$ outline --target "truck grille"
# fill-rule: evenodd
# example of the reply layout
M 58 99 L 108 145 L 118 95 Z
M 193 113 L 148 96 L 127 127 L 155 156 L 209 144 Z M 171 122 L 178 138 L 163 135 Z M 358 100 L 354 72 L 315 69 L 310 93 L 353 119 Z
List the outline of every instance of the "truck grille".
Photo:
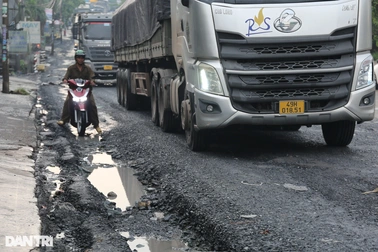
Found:
M 92 61 L 113 61 L 114 57 L 114 55 L 112 51 L 111 53 L 110 46 L 108 47 L 89 47 L 91 58 Z
M 336 32 L 330 36 L 311 39 L 311 41 L 303 42 L 298 39 L 277 41 L 273 42 L 268 40 L 247 40 L 240 36 L 232 34 L 222 33 L 217 33 L 220 49 L 221 61 L 227 76 L 227 85 L 232 103 L 235 109 L 249 113 L 278 113 L 278 102 L 284 100 L 304 100 L 306 112 L 324 111 L 331 110 L 344 105 L 348 102 L 353 77 L 355 53 L 355 28 L 348 28 Z

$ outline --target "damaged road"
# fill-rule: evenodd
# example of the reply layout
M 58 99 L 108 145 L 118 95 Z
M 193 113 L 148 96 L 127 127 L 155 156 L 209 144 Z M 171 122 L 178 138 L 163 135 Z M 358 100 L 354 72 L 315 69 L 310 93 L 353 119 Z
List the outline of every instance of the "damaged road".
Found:
M 67 39 L 51 64 L 51 69 L 41 74 L 40 100 L 41 108 L 37 113 L 36 120 L 39 130 L 40 149 L 36 157 L 36 170 L 38 207 L 42 222 L 42 234 L 54 236 L 54 251 L 131 251 L 130 242 L 136 237 L 153 237 L 157 241 L 178 240 L 186 244 L 173 249 L 190 251 L 378 251 L 377 228 L 378 193 L 373 192 L 378 186 L 376 137 L 378 130 L 377 119 L 357 126 L 354 141 L 346 148 L 328 148 L 323 141 L 320 127 L 302 128 L 298 131 L 239 131 L 232 133 L 223 132 L 215 139 L 207 152 L 199 153 L 190 152 L 185 143 L 185 136 L 179 133 L 165 134 L 151 123 L 149 111 L 127 111 L 117 103 L 116 87 L 95 87 L 94 94 L 99 111 L 100 125 L 105 132 L 99 137 L 91 127 L 84 138 L 77 137 L 70 127 L 57 126 L 66 90 L 59 82 L 70 61 L 64 62 L 64 58 L 74 58 Z M 114 204 L 112 192 L 100 192 L 90 181 L 90 163 L 88 157 L 97 153 L 105 153 L 111 156 L 118 170 L 132 169 L 145 192 L 136 202 L 129 202 L 129 206 Z M 113 181 L 105 178 L 103 183 L 112 185 Z

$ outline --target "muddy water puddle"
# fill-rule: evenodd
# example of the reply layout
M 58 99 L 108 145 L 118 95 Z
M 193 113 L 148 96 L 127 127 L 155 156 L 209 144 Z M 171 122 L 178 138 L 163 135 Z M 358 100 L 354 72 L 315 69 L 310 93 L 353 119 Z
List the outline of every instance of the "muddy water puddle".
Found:
M 46 169 L 46 170 L 55 175 L 59 175 L 60 171 L 61 171 L 60 167 L 56 166 L 49 165 L 51 166 L 47 166 Z
M 187 245 L 179 240 L 173 240 L 165 241 L 159 240 L 155 238 L 150 237 L 150 238 L 144 236 L 138 237 L 134 237 L 129 234 L 129 232 L 120 232 L 120 234 L 128 239 L 128 244 L 129 246 L 132 251 L 145 252 L 163 252 L 161 251 L 167 252 L 188 251 L 187 248 L 188 249 Z
M 113 161 L 111 155 L 103 152 L 97 152 L 87 156 L 84 160 L 85 165 L 81 168 L 88 173 L 87 178 L 95 188 L 106 196 L 107 196 L 108 200 L 115 203 L 117 207 L 124 211 L 127 207 L 134 206 L 146 192 L 143 186 L 134 175 L 135 171 L 132 168 L 120 166 Z M 120 232 L 120 234 L 128 239 L 128 244 L 132 251 L 145 252 L 159 252 L 163 251 L 167 252 L 180 251 L 187 251 L 188 247 L 179 238 L 170 240 L 161 240 L 151 237 L 133 237 L 127 232 Z
M 114 162 L 110 154 L 98 152 L 83 158 L 87 165 L 83 169 L 89 173 L 88 179 L 95 188 L 109 198 L 109 201 L 116 203 L 116 207 L 117 207 L 124 211 L 127 207 L 134 206 L 135 202 L 139 201 L 140 197 L 146 193 L 142 185 L 133 174 L 136 172 L 132 169 L 127 167 L 121 167 Z

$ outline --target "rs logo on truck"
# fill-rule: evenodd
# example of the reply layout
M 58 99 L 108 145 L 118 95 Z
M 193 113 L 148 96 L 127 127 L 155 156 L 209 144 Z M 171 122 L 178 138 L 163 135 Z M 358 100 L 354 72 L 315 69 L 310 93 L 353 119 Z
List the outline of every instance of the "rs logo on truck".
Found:
M 295 16 L 295 12 L 293 10 L 288 8 L 283 11 L 282 12 L 279 18 L 275 19 L 274 26 L 277 31 L 285 33 L 289 33 L 294 32 L 301 28 L 302 24 L 301 20 Z
M 256 16 L 252 19 L 248 19 L 244 22 L 248 24 L 248 31 L 246 35 L 249 36 L 256 34 L 258 34 L 272 32 L 271 30 L 270 32 L 271 25 L 267 22 L 270 21 L 270 17 L 264 17 L 263 12 L 263 7 L 259 12 L 257 18 Z
M 111 54 L 110 50 L 105 50 L 104 54 L 105 52 L 105 56 L 111 56 Z

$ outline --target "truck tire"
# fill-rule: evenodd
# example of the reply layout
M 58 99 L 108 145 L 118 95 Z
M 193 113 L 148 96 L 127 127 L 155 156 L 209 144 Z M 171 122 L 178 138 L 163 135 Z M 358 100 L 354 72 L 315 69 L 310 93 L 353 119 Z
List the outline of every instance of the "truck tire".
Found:
M 185 92 L 185 97 L 190 100 L 189 107 L 190 105 L 190 111 L 188 111 L 188 115 L 191 119 L 190 118 L 189 126 L 185 131 L 185 135 L 187 144 L 190 150 L 197 152 L 204 151 L 207 147 L 207 143 L 206 132 L 202 130 L 203 131 L 197 131 L 195 130 L 196 120 L 195 109 L 193 105 L 193 98 L 190 98 L 187 92 Z
M 204 151 L 207 147 L 207 141 L 205 133 L 205 131 L 196 131 L 194 127 L 196 122 L 195 115 L 195 113 L 192 117 L 189 129 L 184 131 L 186 132 L 185 133 L 187 144 L 190 150 L 197 152 Z
M 120 89 L 121 85 L 120 70 L 118 70 L 116 75 L 116 79 L 117 83 L 116 82 L 117 98 L 118 104 L 122 104 L 121 94 Z
M 157 91 L 158 102 L 157 106 L 158 104 L 159 125 L 163 132 L 173 132 L 176 128 L 176 121 L 171 110 L 170 109 L 166 109 L 164 105 L 164 101 L 170 97 L 165 97 L 165 93 L 163 89 L 163 85 L 162 80 L 160 77 Z
M 119 80 L 120 80 L 119 84 L 120 84 L 119 90 L 120 94 L 120 103 L 124 108 L 125 106 L 125 90 L 124 92 L 125 88 L 125 69 L 121 69 L 120 74 Z
M 356 124 L 354 121 L 338 121 L 336 122 L 322 124 L 322 130 L 323 136 L 327 145 L 332 146 L 345 146 L 349 145 L 353 138 Z
M 125 106 L 127 110 L 136 110 L 137 106 L 137 95 L 131 93 L 131 73 L 130 69 L 126 69 L 125 72 L 125 83 L 124 87 L 125 95 Z
M 157 79 L 152 76 L 151 79 L 152 80 L 151 87 L 151 120 L 155 126 L 159 126 L 160 125 L 159 122 L 158 98 L 158 94 L 157 90 L 158 86 L 158 79 Z

